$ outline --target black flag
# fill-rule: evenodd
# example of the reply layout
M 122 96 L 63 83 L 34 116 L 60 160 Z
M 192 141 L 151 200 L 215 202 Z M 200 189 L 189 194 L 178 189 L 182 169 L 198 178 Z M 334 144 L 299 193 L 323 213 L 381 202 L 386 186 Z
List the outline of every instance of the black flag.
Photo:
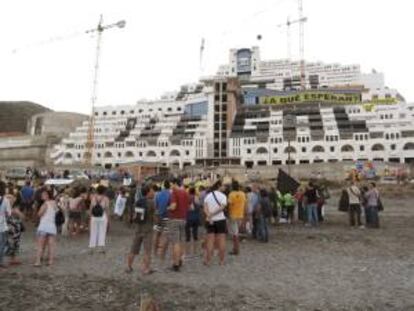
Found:
M 295 193 L 300 185 L 300 183 L 293 178 L 280 168 L 279 171 L 277 181 L 277 188 L 282 194 L 284 193 L 291 192 Z

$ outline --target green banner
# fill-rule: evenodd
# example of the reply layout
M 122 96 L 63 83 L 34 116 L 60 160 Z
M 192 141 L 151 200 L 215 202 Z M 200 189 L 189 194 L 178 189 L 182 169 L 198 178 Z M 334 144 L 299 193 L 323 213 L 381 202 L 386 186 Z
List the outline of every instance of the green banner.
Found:
M 361 103 L 361 94 L 356 93 L 350 94 L 338 94 L 322 92 L 304 92 L 285 96 L 280 96 L 260 97 L 260 104 L 267 104 L 274 105 L 294 103 L 317 102 L 326 102 L 342 104 L 350 104 Z

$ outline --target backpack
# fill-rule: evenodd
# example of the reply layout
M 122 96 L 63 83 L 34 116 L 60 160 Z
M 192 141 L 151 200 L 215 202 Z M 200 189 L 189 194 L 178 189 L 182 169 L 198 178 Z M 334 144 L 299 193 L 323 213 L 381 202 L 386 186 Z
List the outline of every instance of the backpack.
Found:
M 272 215 L 272 210 L 270 202 L 268 199 L 261 199 L 260 202 L 262 215 L 266 218 L 270 218 Z
M 100 202 L 97 201 L 95 205 L 93 207 L 91 211 L 93 217 L 102 217 L 104 213 L 104 210 Z

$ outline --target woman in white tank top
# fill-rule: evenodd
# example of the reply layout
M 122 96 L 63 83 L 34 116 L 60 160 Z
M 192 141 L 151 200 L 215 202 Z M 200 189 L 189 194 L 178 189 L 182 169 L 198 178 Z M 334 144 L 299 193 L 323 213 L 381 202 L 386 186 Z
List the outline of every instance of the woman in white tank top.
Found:
M 53 264 L 55 249 L 55 245 L 57 230 L 55 219 L 57 208 L 56 203 L 53 198 L 53 194 L 49 191 L 46 190 L 42 192 L 42 199 L 44 202 L 41 207 L 38 213 L 38 217 L 40 217 L 40 222 L 37 231 L 37 244 L 36 261 L 34 266 L 38 267 L 41 266 L 41 259 L 45 250 L 46 246 L 48 247 L 48 266 Z

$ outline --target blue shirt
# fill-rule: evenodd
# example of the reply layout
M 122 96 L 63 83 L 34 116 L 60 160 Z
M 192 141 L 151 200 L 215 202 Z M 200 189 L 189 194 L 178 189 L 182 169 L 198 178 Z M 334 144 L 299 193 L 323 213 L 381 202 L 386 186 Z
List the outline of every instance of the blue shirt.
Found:
M 200 214 L 201 206 L 199 202 L 196 203 L 195 198 L 194 196 L 190 196 L 190 208 L 187 213 L 187 221 L 193 221 L 191 222 L 199 221 L 200 219 Z
M 157 214 L 159 215 L 161 219 L 164 218 L 168 218 L 168 206 L 170 205 L 171 199 L 171 194 L 169 189 L 163 189 L 163 190 L 157 193 L 155 197 L 155 206 Z
M 28 186 L 24 186 L 23 188 L 22 186 L 21 192 L 22 198 L 24 202 L 28 202 L 32 200 L 34 196 L 34 191 L 32 187 Z

